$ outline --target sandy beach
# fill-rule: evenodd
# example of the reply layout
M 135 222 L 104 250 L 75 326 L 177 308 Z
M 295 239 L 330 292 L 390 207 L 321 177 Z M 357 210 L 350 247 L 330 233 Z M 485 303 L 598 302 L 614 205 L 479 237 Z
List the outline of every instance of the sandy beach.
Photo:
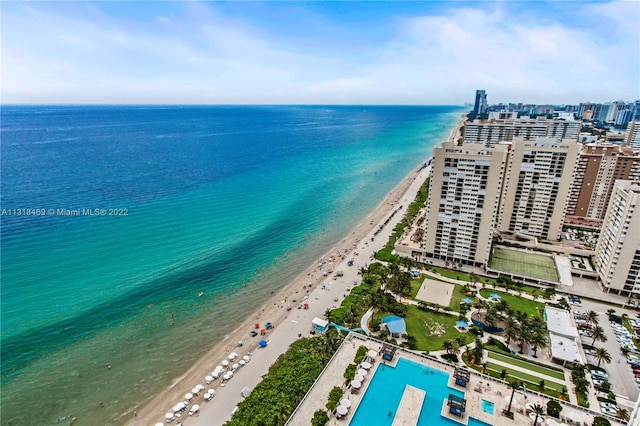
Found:
M 373 254 L 386 243 L 396 223 L 401 220 L 420 187 L 430 173 L 430 167 L 420 170 L 414 170 L 386 196 L 382 202 L 335 247 L 318 260 L 324 264 L 322 270 L 314 263 L 254 313 L 247 317 L 246 321 L 217 344 L 182 376 L 176 379 L 172 385 L 137 412 L 131 413 L 126 422 L 131 425 L 154 425 L 165 420 L 165 416 L 197 384 L 202 384 L 208 389 L 215 389 L 215 396 L 210 402 L 204 401 L 203 393 L 194 397 L 193 404 L 200 404 L 200 412 L 191 417 L 186 413 L 176 421 L 188 425 L 214 426 L 223 424 L 231 418 L 233 408 L 242 400 L 241 392 L 243 388 L 253 389 L 280 354 L 286 351 L 290 344 L 301 336 L 308 336 L 313 317 L 322 317 L 327 309 L 337 308 L 355 282 L 360 283 L 358 269 L 373 261 Z M 244 355 L 251 354 L 251 361 L 239 369 L 231 380 L 224 385 L 221 378 L 207 386 L 205 379 L 232 352 L 236 352 L 241 360 Z M 266 322 L 271 322 L 275 327 L 264 336 L 251 337 L 250 332 L 258 322 L 263 329 Z M 266 348 L 259 348 L 258 341 L 265 339 L 270 342 Z M 309 309 L 298 308 L 303 303 L 308 303 Z M 344 275 L 336 278 L 335 271 L 342 271 Z M 237 343 L 240 339 L 245 343 L 241 348 Z M 354 260 L 352 267 L 347 264 L 350 259 Z M 324 271 L 334 271 L 325 277 Z

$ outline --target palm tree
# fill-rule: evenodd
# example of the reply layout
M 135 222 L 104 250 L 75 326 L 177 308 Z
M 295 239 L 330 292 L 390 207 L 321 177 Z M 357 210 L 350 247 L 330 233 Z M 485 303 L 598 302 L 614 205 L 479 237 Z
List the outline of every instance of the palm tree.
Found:
M 544 392 L 545 386 L 546 384 L 544 380 L 540 380 L 539 385 L 538 384 L 540 392 Z
M 590 324 L 597 325 L 598 323 L 598 313 L 595 311 L 592 310 L 588 311 L 586 315 L 587 317 L 587 322 Z
M 505 337 L 506 341 L 505 342 L 508 348 L 511 341 L 516 341 L 520 335 L 520 327 L 516 320 L 510 316 L 506 318 L 505 331 Z
M 542 348 L 546 346 L 547 342 L 546 333 L 538 329 L 532 333 L 530 340 L 532 346 L 534 351 L 533 357 L 537 359 L 537 352 L 538 348 Z
M 505 379 L 507 375 L 507 371 L 506 369 L 502 369 L 500 375 L 501 380 L 505 380 Z
M 589 331 L 589 336 L 593 338 L 592 345 L 593 346 L 597 340 L 601 342 L 605 342 L 607 341 L 607 337 L 604 330 L 602 326 L 597 325 Z
M 625 421 L 629 420 L 630 416 L 627 410 L 625 409 L 618 409 L 617 412 L 617 416 L 621 419 Z
M 454 345 L 452 341 L 450 340 L 445 340 L 442 344 L 442 349 L 445 350 L 447 354 L 450 354 L 454 349 Z
M 598 361 L 597 367 L 600 367 L 601 362 L 603 361 L 608 364 L 611 363 L 612 358 L 611 356 L 605 348 L 599 347 L 595 348 L 594 355 L 594 356 Z
M 509 403 L 507 410 L 507 413 L 511 413 L 511 407 L 515 392 L 518 390 L 522 389 L 523 385 L 523 382 L 519 380 L 510 380 L 508 386 L 511 390 L 512 388 L 512 393 L 510 398 Z
M 539 417 L 543 415 L 544 415 L 545 412 L 543 406 L 539 405 L 540 404 L 535 404 L 532 408 L 533 413 L 535 414 L 535 418 L 533 422 L 533 426 L 535 426 L 537 423 Z

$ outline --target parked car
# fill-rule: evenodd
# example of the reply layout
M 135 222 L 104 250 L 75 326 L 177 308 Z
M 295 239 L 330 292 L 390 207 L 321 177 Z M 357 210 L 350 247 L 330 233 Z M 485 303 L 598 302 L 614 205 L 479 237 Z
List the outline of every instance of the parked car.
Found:
M 617 409 L 613 409 L 608 407 L 601 407 L 601 412 L 604 414 L 612 415 L 613 416 L 617 416 Z
M 602 407 L 606 407 L 617 411 L 618 409 L 617 405 L 613 404 L 614 403 L 604 402 L 600 402 L 600 406 Z

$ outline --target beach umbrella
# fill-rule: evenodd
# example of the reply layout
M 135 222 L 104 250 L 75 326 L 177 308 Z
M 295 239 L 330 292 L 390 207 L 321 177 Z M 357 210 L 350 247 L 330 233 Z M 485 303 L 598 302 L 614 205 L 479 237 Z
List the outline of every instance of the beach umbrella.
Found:
M 259 343 L 260 347 L 264 348 L 265 347 L 268 345 L 268 341 L 264 340 L 261 340 Z
M 367 355 L 371 358 L 375 358 L 377 356 L 377 352 L 373 350 L 369 350 L 371 351 L 368 351 Z
M 228 374 L 230 378 L 234 376 L 234 372 L 232 371 L 230 371 L 226 374 Z
M 247 355 L 245 355 L 244 357 L 243 355 L 243 360 L 247 362 L 249 362 L 251 358 Z
M 233 364 L 232 369 L 237 370 L 239 368 L 239 364 Z
M 228 358 L 229 360 L 233 360 L 235 359 L 235 355 L 233 354 L 229 354 Z
M 347 414 L 347 407 L 343 406 L 344 405 L 340 405 L 336 408 L 336 412 L 340 415 L 342 416 Z
M 260 328 L 260 324 L 259 323 L 255 323 L 254 327 L 255 329 L 259 329 Z
M 229 365 L 229 361 L 225 360 L 223 360 L 222 363 L 223 366 L 226 367 Z
M 199 411 L 199 407 L 200 408 L 198 404 L 194 404 L 191 409 L 191 411 L 195 412 Z
M 195 387 L 200 391 L 202 391 L 206 389 L 203 385 L 199 384 L 198 383 Z
M 166 412 L 165 418 L 168 420 L 172 420 L 174 417 L 174 413 L 169 413 L 171 412 L 167 413 Z
M 358 389 L 362 386 L 362 382 L 360 381 L 353 380 L 351 383 L 351 386 L 356 389 Z
M 363 369 L 368 370 L 373 366 L 368 362 L 364 361 L 361 365 Z
M 213 377 L 209 375 L 208 374 L 205 378 L 206 383 L 209 384 L 213 381 Z
M 221 372 L 217 371 L 214 371 L 212 374 L 213 378 L 215 379 L 219 378 Z
M 199 389 L 196 387 L 194 387 L 191 392 L 192 394 L 197 395 L 199 393 Z
M 184 396 L 186 400 L 190 400 L 193 399 L 193 394 L 191 393 L 186 393 L 185 396 Z
M 348 408 L 352 405 L 351 404 L 350 400 L 345 398 L 340 401 L 340 405 L 344 406 L 344 407 Z
M 208 393 L 205 393 L 204 398 L 206 401 L 210 401 L 213 397 L 213 395 Z
M 215 390 L 213 389 L 209 389 L 207 393 L 209 393 L 211 395 L 215 395 Z
M 220 365 L 216 366 L 216 367 L 214 371 L 216 371 L 221 372 L 224 368 Z
M 240 360 L 239 363 L 240 367 L 244 366 L 246 363 L 246 361 L 242 360 Z
M 364 378 L 362 375 L 358 374 L 355 375 L 353 380 L 361 382 L 365 379 Z
M 365 375 L 366 377 L 367 372 L 366 370 L 361 368 L 357 370 L 357 374 L 358 374 L 364 377 Z
M 232 377 L 228 374 L 230 373 L 226 373 L 223 377 L 224 380 L 228 380 Z
M 243 346 L 243 340 L 238 340 L 237 345 L 239 346 Z

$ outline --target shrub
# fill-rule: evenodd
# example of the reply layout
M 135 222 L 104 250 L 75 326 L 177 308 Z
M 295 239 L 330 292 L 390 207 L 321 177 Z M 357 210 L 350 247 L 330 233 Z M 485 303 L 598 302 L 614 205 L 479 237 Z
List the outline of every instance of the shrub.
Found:
M 352 380 L 354 379 L 357 368 L 356 364 L 349 364 L 346 368 L 344 374 L 344 378 L 348 380 Z
M 612 424 L 606 418 L 600 417 L 595 417 L 594 419 L 593 426 L 609 426 Z
M 357 364 L 361 363 L 364 359 L 368 351 L 368 349 L 366 346 L 362 345 L 358 349 L 354 358 L 354 363 Z
M 553 417 L 558 418 L 559 418 L 560 413 L 562 410 L 562 405 L 558 402 L 554 400 L 550 400 L 547 404 L 547 414 Z
M 336 386 L 330 391 L 329 396 L 328 403 L 327 401 L 326 407 L 329 411 L 333 411 L 337 406 L 338 405 L 341 398 L 342 398 L 343 392 L 341 388 Z
M 321 410 L 317 410 L 314 414 L 314 415 L 311 422 L 312 426 L 325 426 L 328 421 L 329 421 L 329 417 L 325 411 Z
M 458 358 L 456 354 L 444 354 L 440 356 L 446 360 L 451 362 L 456 363 L 458 362 Z

